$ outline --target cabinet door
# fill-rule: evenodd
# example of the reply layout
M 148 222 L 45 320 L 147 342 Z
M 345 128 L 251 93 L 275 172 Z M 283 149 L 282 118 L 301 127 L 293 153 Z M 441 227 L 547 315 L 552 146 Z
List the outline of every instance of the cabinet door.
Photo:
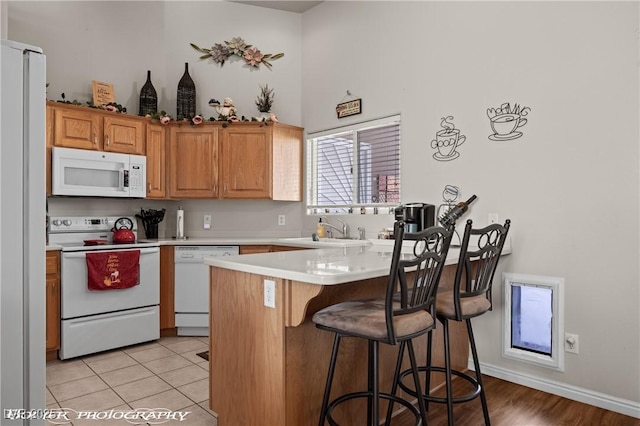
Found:
M 102 117 L 87 108 L 87 111 L 66 109 L 64 108 L 55 108 L 54 115 L 55 120 L 54 131 L 54 145 L 62 147 L 95 150 L 101 150 L 102 136 Z
M 46 281 L 46 350 L 49 351 L 59 349 L 60 345 L 60 293 L 59 278 L 50 276 L 47 276 Z
M 46 252 L 46 282 L 45 286 L 46 324 L 46 339 L 45 348 L 49 356 L 50 350 L 52 355 L 51 360 L 56 358 L 55 352 L 60 346 L 60 277 L 59 273 L 60 269 L 60 263 L 59 252 Z M 47 355 L 47 360 L 51 359 Z
M 239 248 L 239 254 L 241 255 L 246 254 L 267 253 L 271 251 L 272 247 L 271 245 L 241 245 Z
M 165 160 L 166 156 L 165 153 L 166 133 L 164 125 L 154 124 L 146 124 L 146 146 L 147 168 L 147 198 L 164 198 L 166 194 L 165 187 L 166 189 Z
M 174 261 L 174 246 L 162 246 L 160 250 L 160 330 L 175 329 L 175 296 L 174 285 L 175 280 L 174 276 L 175 272 Z
M 270 128 L 266 126 L 260 127 L 242 127 L 232 125 L 222 130 L 221 153 L 221 170 L 222 198 L 241 198 L 252 199 L 271 198 L 272 151 L 271 146 L 272 142 Z
M 51 163 L 52 159 L 51 154 L 51 148 L 54 143 L 54 130 L 55 110 L 52 106 L 46 105 L 46 125 L 45 129 L 46 153 L 46 194 L 47 196 L 51 195 Z
M 103 147 L 104 151 L 123 153 L 127 154 L 144 155 L 144 123 L 136 119 L 129 119 L 117 116 L 111 117 L 106 116 L 104 119 L 104 134 Z
M 173 198 L 197 198 L 204 199 L 217 197 L 218 185 L 218 137 L 217 128 L 212 126 L 192 127 L 185 127 L 171 126 L 169 142 L 169 196 Z

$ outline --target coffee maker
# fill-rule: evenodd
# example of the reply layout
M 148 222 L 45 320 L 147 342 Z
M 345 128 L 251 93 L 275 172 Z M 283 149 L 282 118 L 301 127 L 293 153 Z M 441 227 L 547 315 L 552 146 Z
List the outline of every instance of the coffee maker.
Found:
M 403 220 L 406 224 L 406 232 L 412 233 L 421 231 L 429 227 L 434 226 L 435 222 L 435 205 L 423 203 L 408 203 L 395 208 L 395 220 Z

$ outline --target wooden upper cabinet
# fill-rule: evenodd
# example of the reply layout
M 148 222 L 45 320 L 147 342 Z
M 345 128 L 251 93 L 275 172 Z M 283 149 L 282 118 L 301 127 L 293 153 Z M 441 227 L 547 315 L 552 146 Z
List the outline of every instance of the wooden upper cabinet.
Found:
M 302 201 L 302 128 L 275 123 L 257 125 L 256 123 L 235 123 L 221 130 L 221 198 L 266 199 L 294 201 Z
M 49 102 L 47 107 L 52 109 L 53 119 L 52 133 L 53 137 L 52 145 L 60 147 L 105 151 L 139 155 L 145 155 L 145 123 L 147 119 L 141 117 L 115 113 L 93 108 Z
M 88 108 L 83 108 L 71 109 L 63 107 L 56 107 L 54 110 L 54 136 L 53 145 L 61 147 L 95 150 L 102 150 L 102 117 Z
M 266 126 L 260 127 L 253 126 L 249 127 L 233 125 L 221 130 L 221 198 L 241 198 L 250 199 L 271 198 L 271 191 L 272 135 Z
M 272 199 L 283 201 L 302 201 L 303 183 L 303 129 L 299 127 L 276 123 L 269 127 L 272 132 L 273 148 L 272 181 Z
M 140 155 L 144 155 L 145 148 L 144 143 L 144 123 L 138 119 L 127 118 L 126 116 L 117 115 L 115 116 L 104 116 L 103 121 L 104 134 L 103 145 L 104 151 Z
M 165 126 L 158 124 L 146 124 L 146 146 L 147 168 L 147 198 L 156 198 L 163 199 L 166 195 L 166 150 L 165 146 L 166 142 L 166 130 Z
M 46 111 L 46 125 L 45 129 L 46 153 L 45 159 L 46 175 L 46 192 L 47 196 L 51 195 L 51 147 L 53 146 L 54 132 L 54 108 L 48 105 L 47 104 Z
M 205 126 L 196 127 L 184 126 L 170 126 L 168 162 L 169 176 L 168 183 L 169 197 L 182 199 L 189 198 L 217 198 L 218 192 L 218 126 Z

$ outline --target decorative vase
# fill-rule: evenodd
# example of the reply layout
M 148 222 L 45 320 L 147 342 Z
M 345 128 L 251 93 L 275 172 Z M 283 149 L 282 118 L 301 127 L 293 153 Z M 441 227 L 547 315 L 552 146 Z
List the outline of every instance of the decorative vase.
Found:
M 196 92 L 195 85 L 188 72 L 188 63 L 185 63 L 185 70 L 183 75 L 179 82 L 177 92 L 177 110 L 176 115 L 178 120 L 186 118 L 190 118 L 196 115 Z
M 150 73 L 150 69 L 147 72 L 147 79 L 141 90 L 140 94 L 139 105 L 139 115 L 144 116 L 148 114 L 153 114 L 157 112 L 157 94 L 155 89 L 151 82 Z

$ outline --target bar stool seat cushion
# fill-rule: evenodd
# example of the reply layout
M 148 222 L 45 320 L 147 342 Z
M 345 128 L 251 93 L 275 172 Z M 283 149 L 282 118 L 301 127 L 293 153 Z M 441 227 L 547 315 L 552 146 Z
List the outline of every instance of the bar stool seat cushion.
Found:
M 318 325 L 337 330 L 347 334 L 383 341 L 387 340 L 388 334 L 385 313 L 385 299 L 366 299 L 339 303 L 325 308 L 314 314 L 313 321 Z M 434 322 L 432 317 L 427 311 L 421 310 L 416 312 L 404 315 L 399 315 L 394 318 L 394 328 L 396 335 L 399 339 L 430 328 Z M 399 303 L 394 303 L 394 309 L 399 308 Z
M 491 302 L 487 299 L 485 295 L 476 295 L 478 296 L 466 297 L 461 297 L 460 302 L 461 314 L 462 318 L 472 318 L 490 310 L 491 306 Z M 439 292 L 436 299 L 436 315 L 451 319 L 456 319 L 456 315 L 454 303 L 454 294 L 451 290 L 444 292 Z

